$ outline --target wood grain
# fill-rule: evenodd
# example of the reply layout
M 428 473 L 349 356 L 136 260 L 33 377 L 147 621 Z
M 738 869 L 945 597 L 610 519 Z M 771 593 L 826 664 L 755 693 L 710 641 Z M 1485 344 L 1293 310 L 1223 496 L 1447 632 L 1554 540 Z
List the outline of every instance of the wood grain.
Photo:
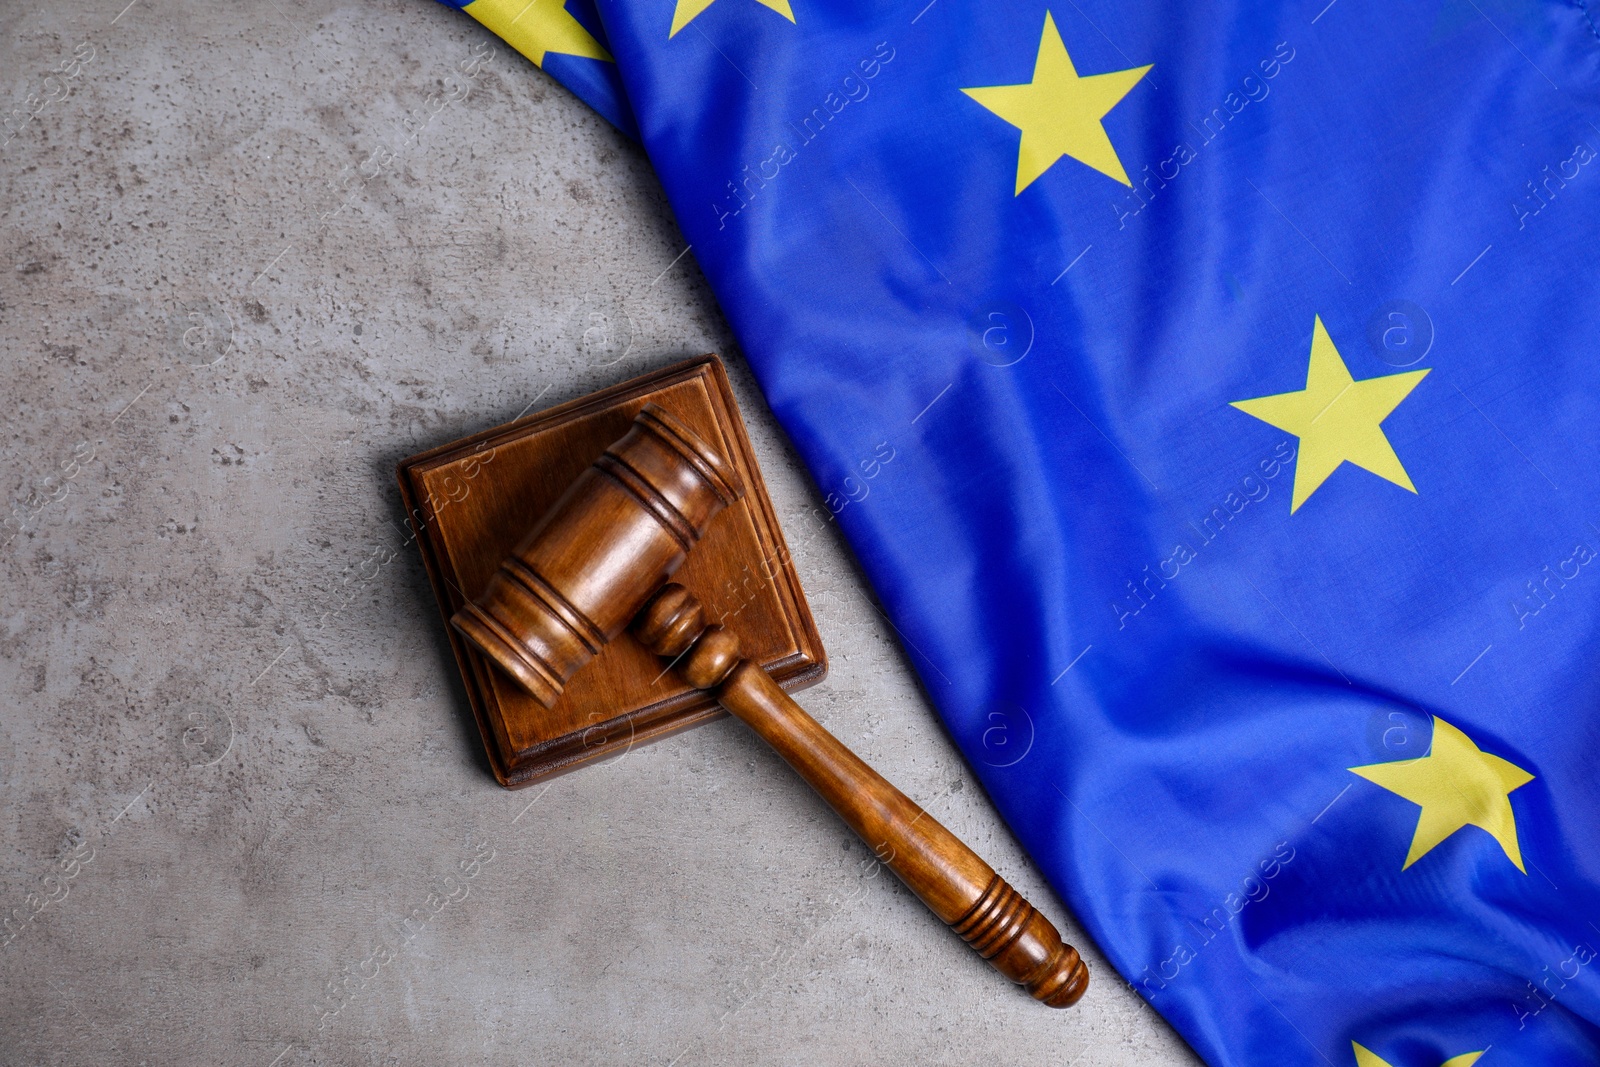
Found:
M 722 512 L 676 575 L 699 591 L 715 614 L 739 620 L 752 655 L 783 687 L 801 689 L 825 677 L 827 659 L 719 358 L 708 354 L 410 457 L 398 466 L 399 487 L 444 619 L 485 590 L 500 564 L 603 451 L 624 436 L 646 403 L 657 402 L 723 457 L 746 493 Z M 726 714 L 713 698 L 663 670 L 657 658 L 630 639 L 611 641 L 574 678 L 554 705 L 547 708 L 449 626 L 449 640 L 496 779 L 516 789 Z

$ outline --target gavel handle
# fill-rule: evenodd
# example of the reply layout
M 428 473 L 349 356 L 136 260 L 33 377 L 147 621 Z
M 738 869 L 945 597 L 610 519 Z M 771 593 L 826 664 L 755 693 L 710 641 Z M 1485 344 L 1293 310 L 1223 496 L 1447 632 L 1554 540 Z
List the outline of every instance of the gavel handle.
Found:
M 758 665 L 740 657 L 737 637 L 720 626 L 705 627 L 699 603 L 679 585 L 668 585 L 650 602 L 635 622 L 635 633 L 658 654 L 675 658 L 678 671 L 695 687 L 712 690 L 719 703 L 749 726 L 796 770 L 905 884 L 996 969 L 1050 1007 L 1068 1007 L 1085 992 L 1089 974 L 1077 951 L 1063 943 L 1055 927 L 980 857 L 846 747 L 793 701 Z

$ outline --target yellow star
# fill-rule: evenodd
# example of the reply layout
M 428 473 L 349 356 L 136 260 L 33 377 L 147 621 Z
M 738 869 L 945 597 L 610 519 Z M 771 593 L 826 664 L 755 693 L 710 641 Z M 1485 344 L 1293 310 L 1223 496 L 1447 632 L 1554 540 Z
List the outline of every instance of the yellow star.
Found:
M 1393 1067 L 1389 1063 L 1358 1043 L 1352 1042 L 1358 1067 Z M 1444 1062 L 1440 1067 L 1471 1067 L 1487 1050 L 1461 1054 Z
M 962 89 L 964 93 L 1002 119 L 1022 130 L 1014 192 L 1018 195 L 1063 156 L 1068 156 L 1130 187 L 1131 183 L 1101 121 L 1150 69 L 1151 65 L 1089 76 L 1079 76 L 1048 10 L 1031 83 Z
M 1460 730 L 1436 716 L 1429 754 L 1421 758 L 1355 767 L 1349 770 L 1422 807 L 1403 871 L 1458 830 L 1471 824 L 1489 832 L 1520 871 L 1525 874 L 1509 794 L 1536 777 L 1503 758 L 1484 752 Z
M 716 0 L 678 0 L 674 13 L 672 25 L 669 34 L 669 39 L 677 34 L 681 29 L 711 6 Z M 795 18 L 788 0 L 757 0 L 757 2 L 782 15 L 794 24 Z
M 613 58 L 599 43 L 565 8 L 565 0 L 474 0 L 463 9 L 541 69 L 547 53 L 552 52 L 612 62 Z
M 1230 405 L 1300 438 L 1290 513 L 1296 511 L 1345 460 L 1412 492 L 1417 492 L 1380 425 L 1429 372 L 1428 368 L 1357 381 L 1353 379 L 1318 315 L 1315 323 L 1305 390 L 1234 402 Z

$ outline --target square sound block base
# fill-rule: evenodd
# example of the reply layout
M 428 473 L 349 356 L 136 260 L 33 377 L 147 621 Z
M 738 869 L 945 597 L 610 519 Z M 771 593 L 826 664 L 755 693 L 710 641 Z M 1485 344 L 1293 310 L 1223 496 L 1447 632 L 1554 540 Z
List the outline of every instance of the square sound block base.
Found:
M 827 660 L 720 360 L 708 354 L 406 459 L 397 468 L 400 488 L 495 775 L 502 785 L 514 788 L 596 761 L 614 758 L 629 748 L 725 714 L 706 693 L 692 689 L 628 633 L 621 634 L 575 674 L 552 709 L 541 706 L 447 623 L 465 601 L 480 594 L 500 563 L 584 469 L 628 430 L 636 414 L 649 402 L 659 403 L 733 463 L 748 489 L 745 497 L 718 515 L 673 579 L 695 593 L 709 617 L 737 630 L 742 646 L 784 689 L 801 689 L 823 679 Z

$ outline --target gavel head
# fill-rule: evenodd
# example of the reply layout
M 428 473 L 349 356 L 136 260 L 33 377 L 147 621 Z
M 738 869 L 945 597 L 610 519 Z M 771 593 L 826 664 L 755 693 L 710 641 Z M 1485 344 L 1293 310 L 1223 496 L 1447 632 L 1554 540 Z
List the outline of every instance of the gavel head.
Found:
M 500 566 L 484 593 L 454 614 L 451 624 L 547 708 L 555 703 L 571 675 L 620 632 L 677 569 L 717 513 L 743 496 L 744 487 L 736 471 L 697 435 L 653 402 L 639 413 L 628 432 L 586 470 Z

